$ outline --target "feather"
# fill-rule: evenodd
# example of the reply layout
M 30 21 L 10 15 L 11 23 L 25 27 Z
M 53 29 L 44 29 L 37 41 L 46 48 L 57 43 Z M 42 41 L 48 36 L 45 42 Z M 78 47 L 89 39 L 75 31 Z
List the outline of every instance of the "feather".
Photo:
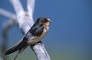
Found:
M 28 46 L 26 40 L 22 40 L 20 43 L 14 46 L 5 52 L 5 55 L 11 54 L 12 53 L 18 50 L 19 50 L 20 53 Z

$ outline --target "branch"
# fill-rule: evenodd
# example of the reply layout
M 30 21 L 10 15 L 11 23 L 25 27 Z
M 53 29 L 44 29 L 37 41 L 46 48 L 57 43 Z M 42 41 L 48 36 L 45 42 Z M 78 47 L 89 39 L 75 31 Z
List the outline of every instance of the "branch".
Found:
M 50 58 L 45 48 L 44 45 L 42 42 L 38 42 L 32 46 L 30 46 L 33 50 L 38 59 L 38 60 L 50 60 Z M 28 9 L 28 15 L 29 15 L 29 17 L 32 17 L 32 19 L 31 22 L 34 22 L 32 21 L 33 20 L 34 5 L 35 5 L 35 0 L 27 0 L 27 9 Z M 31 23 L 31 24 L 33 24 Z
M 22 5 L 19 0 L 10 0 L 10 1 L 13 6 L 17 16 L 20 15 L 18 14 L 24 15 L 25 12 L 22 6 Z
M 2 47 L 2 51 L 5 51 L 7 46 L 7 42 L 9 42 L 5 40 L 8 40 L 8 32 L 11 27 L 15 25 L 16 25 L 16 20 L 9 20 L 8 22 L 4 23 L 2 35 L 3 37 L 3 46 L 5 47 Z
M 34 4 L 35 4 L 35 0 L 27 0 L 27 11 L 26 12 L 23 10 L 23 8 L 19 0 L 10 0 L 15 10 L 17 18 L 14 18 L 14 20 L 16 20 L 16 22 L 18 24 L 19 27 L 22 30 L 23 34 L 26 34 L 32 26 L 34 24 L 34 21 L 33 21 L 33 11 L 34 11 Z M 50 60 L 50 58 L 44 46 L 44 44 L 40 42 L 37 42 L 36 44 L 30 46 L 33 50 L 36 55 L 37 56 L 38 60 Z M 4 13 L 6 16 L 7 14 Z M 12 26 L 12 24 L 10 26 Z M 13 18 L 12 18 L 13 19 Z M 11 20 L 12 21 L 12 20 Z M 14 23 L 13 23 L 14 24 Z M 9 27 L 8 27 L 9 28 Z
M 12 13 L 1 8 L 0 9 L 0 14 L 7 17 L 11 19 L 16 19 L 16 15 Z
M 2 41 L 2 51 L 1 49 L 2 53 L 2 57 L 5 59 L 3 60 L 8 60 L 8 57 L 3 54 L 6 50 L 8 46 L 8 32 L 11 27 L 17 24 L 16 21 L 16 15 L 8 11 L 1 8 L 0 9 L 0 14 L 6 17 L 10 18 L 10 20 L 9 21 L 4 23 L 2 33 L 3 40 Z
M 50 60 L 50 58 L 45 48 L 43 43 L 42 42 L 38 42 L 32 46 L 29 46 L 32 48 L 36 55 L 38 59 L 39 60 Z
M 34 23 L 33 21 L 33 17 L 30 17 L 27 12 L 25 13 L 19 0 L 10 0 L 14 8 L 17 15 L 17 22 L 19 26 L 19 27 L 22 31 L 25 35 L 26 34 L 30 28 Z
M 8 22 L 4 23 L 2 33 L 3 40 L 2 41 L 2 52 L 4 53 L 6 50 L 8 46 L 8 33 L 9 29 L 15 25 L 16 25 L 16 20 L 9 20 Z M 2 58 L 3 56 L 4 60 L 8 60 L 8 57 L 3 54 L 2 53 Z
M 27 0 L 27 7 L 28 15 L 32 18 L 33 18 L 33 14 L 35 5 L 35 0 Z

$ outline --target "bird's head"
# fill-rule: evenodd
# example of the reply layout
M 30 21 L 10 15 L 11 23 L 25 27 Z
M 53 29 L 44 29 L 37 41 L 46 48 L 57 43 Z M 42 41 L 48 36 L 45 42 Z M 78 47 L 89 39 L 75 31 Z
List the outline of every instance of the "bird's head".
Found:
M 39 17 L 37 20 L 37 21 L 38 24 L 42 24 L 49 25 L 51 21 L 50 20 L 49 18 Z

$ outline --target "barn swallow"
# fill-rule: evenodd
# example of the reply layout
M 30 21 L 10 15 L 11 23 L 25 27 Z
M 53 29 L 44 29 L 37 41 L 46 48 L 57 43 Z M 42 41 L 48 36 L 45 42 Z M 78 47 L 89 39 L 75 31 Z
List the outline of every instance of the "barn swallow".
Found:
M 10 54 L 16 51 L 18 51 L 18 52 L 15 58 L 13 59 L 15 60 L 15 59 L 19 53 L 20 53 L 26 48 L 29 46 L 34 44 L 40 41 L 47 33 L 49 29 L 49 25 L 51 21 L 50 20 L 49 18 L 41 17 L 39 17 L 36 22 L 29 30 L 26 34 L 20 41 L 21 42 L 19 42 L 11 48 L 5 52 L 5 56 L 6 55 Z

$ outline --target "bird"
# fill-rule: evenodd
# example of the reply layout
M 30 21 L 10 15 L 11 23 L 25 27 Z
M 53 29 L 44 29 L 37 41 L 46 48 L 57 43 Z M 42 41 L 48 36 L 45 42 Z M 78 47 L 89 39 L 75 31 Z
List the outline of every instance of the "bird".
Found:
M 20 53 L 25 50 L 28 46 L 32 45 L 38 42 L 46 35 L 49 30 L 49 26 L 51 21 L 49 18 L 43 17 L 39 17 L 36 21 L 35 23 L 29 30 L 25 35 L 19 42 L 9 49 L 10 50 L 5 51 L 5 55 L 8 55 L 14 52 L 18 51 L 18 52 L 15 58 L 13 59 L 15 60 L 19 53 Z

